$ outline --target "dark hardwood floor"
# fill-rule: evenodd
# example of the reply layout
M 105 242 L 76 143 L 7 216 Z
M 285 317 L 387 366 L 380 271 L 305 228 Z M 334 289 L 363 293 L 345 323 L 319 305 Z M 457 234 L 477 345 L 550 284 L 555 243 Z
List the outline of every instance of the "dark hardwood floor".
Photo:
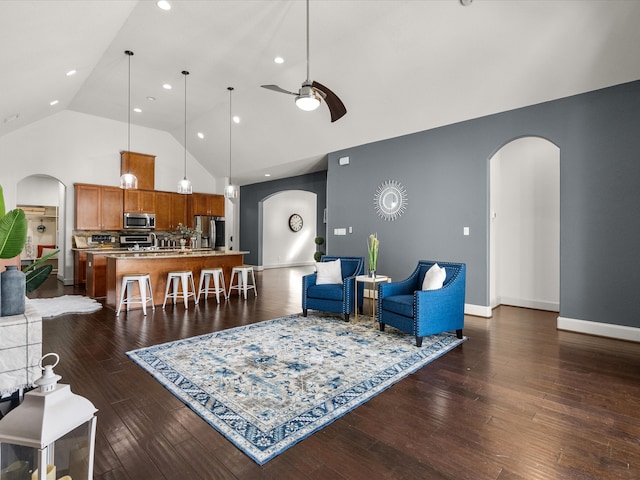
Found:
M 90 399 L 99 408 L 95 466 L 95 480 L 296 479 L 502 479 L 640 479 L 640 344 L 556 331 L 556 313 L 500 306 L 490 319 L 467 316 L 464 333 L 470 340 L 303 441 L 260 468 L 124 355 L 128 350 L 300 312 L 301 277 L 309 268 L 287 268 L 257 272 L 258 297 L 244 301 L 236 297 L 218 306 L 213 298 L 197 308 L 158 308 L 145 318 L 139 309 L 116 318 L 114 311 L 106 308 L 92 315 L 70 315 L 43 321 L 43 351 L 60 353 L 61 361 L 56 370 L 73 391 Z M 85 292 L 77 287 L 63 287 L 53 279 L 29 296 L 45 297 Z

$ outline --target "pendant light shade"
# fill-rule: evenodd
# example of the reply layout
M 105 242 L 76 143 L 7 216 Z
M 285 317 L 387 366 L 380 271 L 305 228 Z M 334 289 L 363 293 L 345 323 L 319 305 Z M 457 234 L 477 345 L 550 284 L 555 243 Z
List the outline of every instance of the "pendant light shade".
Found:
M 185 85 L 184 90 L 184 158 L 184 178 L 178 183 L 178 187 L 177 192 L 180 194 L 192 194 L 192 190 L 193 191 L 191 182 L 187 179 L 187 77 L 190 73 L 186 70 L 181 72 L 184 76 L 185 81 L 184 82 Z
M 235 89 L 232 87 L 228 87 L 229 95 L 229 175 L 228 184 L 225 188 L 224 192 L 224 196 L 228 199 L 232 200 L 238 197 L 238 189 L 232 183 L 231 173 L 232 159 L 232 125 L 233 121 L 232 112 L 232 91 Z
M 128 113 L 127 117 L 128 129 L 127 152 L 131 151 L 130 145 L 131 119 L 131 57 L 135 54 L 131 51 L 127 49 L 124 53 L 128 56 Z M 129 171 L 121 175 L 120 180 L 120 188 L 125 189 L 138 189 L 138 178 Z

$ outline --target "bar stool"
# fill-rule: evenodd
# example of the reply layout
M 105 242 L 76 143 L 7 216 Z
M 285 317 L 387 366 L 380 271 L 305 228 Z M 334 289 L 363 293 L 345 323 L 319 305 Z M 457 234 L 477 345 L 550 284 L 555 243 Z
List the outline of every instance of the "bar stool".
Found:
M 219 294 L 222 293 L 224 299 L 227 299 L 226 287 L 222 268 L 214 268 L 210 269 L 201 269 L 198 292 L 198 302 L 201 294 L 204 294 L 205 301 L 210 293 L 215 293 L 217 303 L 220 303 Z M 213 279 L 214 286 L 211 290 L 210 285 L 211 279 Z
M 123 305 L 126 305 L 126 310 L 129 311 L 130 304 L 137 303 L 142 303 L 143 314 L 146 316 L 146 304 L 150 302 L 153 310 L 155 310 L 155 305 L 153 299 L 153 294 L 150 279 L 150 275 L 145 273 L 146 274 L 133 274 L 125 275 L 122 277 L 120 298 L 116 315 L 118 316 Z M 139 296 L 133 296 L 133 287 L 137 281 L 139 292 Z
M 237 266 L 232 268 L 229 290 L 227 297 L 230 297 L 232 290 L 237 290 L 239 294 L 243 290 L 245 301 L 247 298 L 247 291 L 252 288 L 256 297 L 257 297 L 257 291 L 253 266 L 249 265 L 243 265 L 241 266 Z M 252 284 L 248 285 L 248 275 L 250 271 Z M 236 285 L 234 285 L 234 276 L 236 276 L 237 281 Z
M 184 301 L 185 309 L 188 309 L 188 301 L 189 297 L 193 297 L 196 305 L 198 304 L 198 297 L 197 297 L 194 283 L 193 274 L 191 271 L 177 271 L 168 273 L 163 308 L 164 310 L 167 299 L 171 297 L 175 306 L 176 302 L 176 298 L 182 296 Z M 181 285 L 181 294 L 179 291 Z M 171 287 L 171 293 L 169 291 Z

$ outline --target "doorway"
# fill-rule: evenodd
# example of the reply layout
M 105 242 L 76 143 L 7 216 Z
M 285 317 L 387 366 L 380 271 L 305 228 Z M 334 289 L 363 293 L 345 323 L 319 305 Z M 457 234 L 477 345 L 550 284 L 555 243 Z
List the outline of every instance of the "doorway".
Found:
M 550 141 L 539 137 L 524 137 L 508 142 L 490 158 L 490 303 L 491 309 L 501 304 L 554 311 L 559 311 L 559 289 L 560 199 L 560 149 Z
M 56 275 L 63 280 L 65 268 L 65 252 L 64 227 L 66 188 L 58 179 L 47 175 L 31 175 L 21 180 L 17 185 L 17 207 L 24 209 L 28 222 L 27 242 L 21 257 L 22 262 L 31 262 L 55 249 L 59 249 L 61 253 L 47 262 L 54 266 L 52 273 Z

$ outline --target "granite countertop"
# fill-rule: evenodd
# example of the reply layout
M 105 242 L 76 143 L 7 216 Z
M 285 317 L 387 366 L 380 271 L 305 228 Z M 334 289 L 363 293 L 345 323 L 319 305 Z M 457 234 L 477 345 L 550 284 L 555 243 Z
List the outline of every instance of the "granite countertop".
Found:
M 169 249 L 147 250 L 134 250 L 130 251 L 125 249 L 110 249 L 113 251 L 106 251 L 102 250 L 97 252 L 93 251 L 89 253 L 104 255 L 109 258 L 144 258 L 183 258 L 186 256 L 199 256 L 203 257 L 218 256 L 241 255 L 250 253 L 245 251 L 235 251 L 231 250 L 225 251 L 217 251 L 209 249 Z

